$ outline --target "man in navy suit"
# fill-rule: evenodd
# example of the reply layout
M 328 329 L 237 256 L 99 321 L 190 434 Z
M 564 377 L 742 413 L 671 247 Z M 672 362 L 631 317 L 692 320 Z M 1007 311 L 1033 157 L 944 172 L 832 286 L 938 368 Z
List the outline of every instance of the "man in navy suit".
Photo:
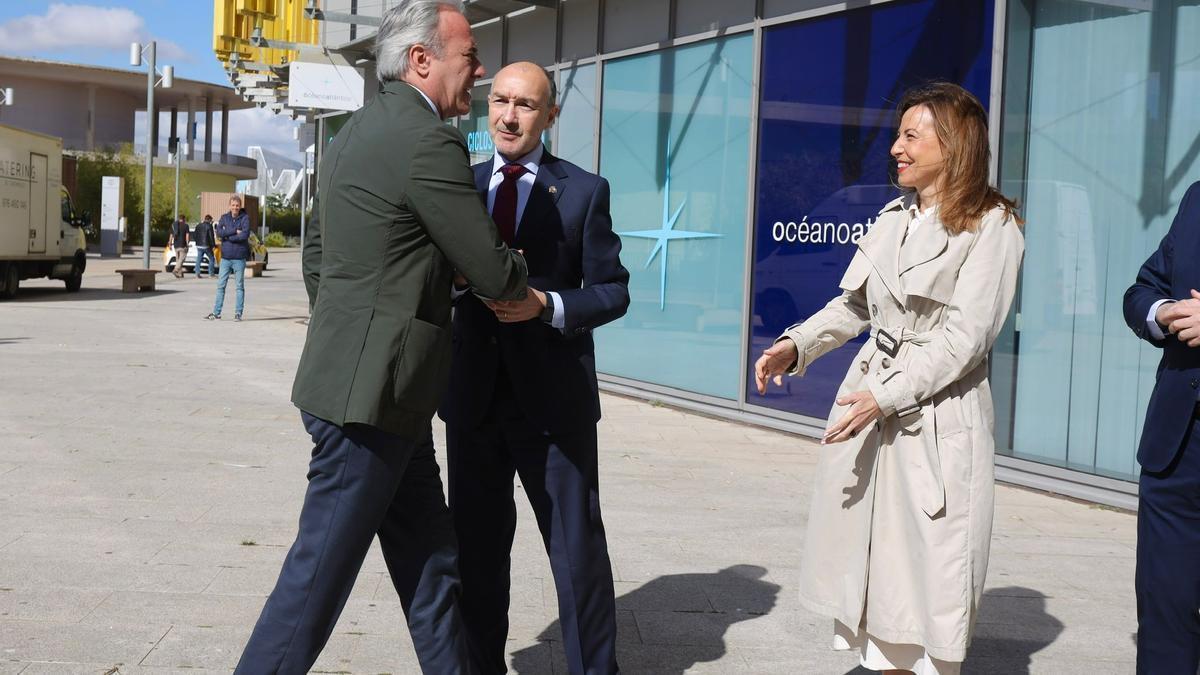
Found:
M 1200 393 L 1200 291 L 1200 187 L 1196 182 L 1185 195 L 1170 230 L 1142 268 L 1123 300 L 1126 321 L 1138 336 L 1163 350 L 1137 456 L 1142 468 L 1139 484 L 1137 563 L 1135 582 L 1139 626 L 1137 672 L 1146 675 L 1195 675 L 1200 664 L 1200 430 L 1198 400 Z
M 592 330 L 622 316 L 629 305 L 627 270 L 619 263 L 620 239 L 612 230 L 607 181 L 545 151 L 541 138 L 558 114 L 554 81 L 539 65 L 515 62 L 496 74 L 489 97 L 489 129 L 497 150 L 492 160 L 474 166 L 477 185 L 503 239 L 522 252 L 529 267 L 529 292 L 523 301 L 496 302 L 465 292 L 456 302 L 450 387 L 440 413 L 447 425 L 449 501 L 460 543 L 461 608 L 475 664 L 482 673 L 505 673 L 510 581 L 510 553 L 515 531 L 514 473 L 519 476 L 538 522 L 555 581 L 565 650 L 570 673 L 617 673 L 614 587 L 598 493 L 596 425 L 600 417 Z

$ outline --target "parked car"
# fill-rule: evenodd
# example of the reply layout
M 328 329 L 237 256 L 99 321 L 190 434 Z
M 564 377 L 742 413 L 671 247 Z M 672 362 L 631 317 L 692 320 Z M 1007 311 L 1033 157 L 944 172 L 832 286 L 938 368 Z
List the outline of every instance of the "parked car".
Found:
M 265 264 L 263 269 L 267 269 L 269 254 L 267 247 L 261 243 L 255 234 L 251 232 L 249 240 L 251 252 L 249 260 L 253 261 L 260 260 Z M 197 249 L 194 242 L 190 242 L 183 263 L 185 272 L 194 272 L 197 258 Z M 169 273 L 174 271 L 176 263 L 176 254 L 174 248 L 167 247 L 163 252 L 163 260 L 164 270 Z M 202 269 L 202 273 L 215 274 L 217 270 L 209 270 L 207 258 Z M 220 245 L 215 248 L 216 261 L 220 261 Z

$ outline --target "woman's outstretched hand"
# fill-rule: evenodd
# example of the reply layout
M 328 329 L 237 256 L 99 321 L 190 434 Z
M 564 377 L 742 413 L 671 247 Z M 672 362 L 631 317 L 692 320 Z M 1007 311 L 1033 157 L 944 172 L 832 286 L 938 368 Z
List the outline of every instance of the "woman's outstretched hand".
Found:
M 782 386 L 782 375 L 787 372 L 798 357 L 798 352 L 795 342 L 791 339 L 783 339 L 766 349 L 755 364 L 755 379 L 759 395 L 765 394 L 768 380 L 773 378 L 777 386 Z
M 846 395 L 837 399 L 837 405 L 850 406 L 849 410 L 836 422 L 828 428 L 822 440 L 822 444 L 841 442 L 853 437 L 881 415 L 881 410 L 873 394 L 868 389 Z

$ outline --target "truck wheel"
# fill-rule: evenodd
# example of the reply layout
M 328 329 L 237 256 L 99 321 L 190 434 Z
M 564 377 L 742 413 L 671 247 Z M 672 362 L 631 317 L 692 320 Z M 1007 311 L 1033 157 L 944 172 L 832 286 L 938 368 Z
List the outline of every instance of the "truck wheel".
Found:
M 4 267 L 4 284 L 3 289 L 0 293 L 0 298 L 7 299 L 13 299 L 17 294 L 20 279 L 18 267 L 16 263 L 10 263 Z
M 73 264 L 71 269 L 70 276 L 65 279 L 66 290 L 70 293 L 78 292 L 81 288 L 82 284 L 83 270 L 77 259 Z

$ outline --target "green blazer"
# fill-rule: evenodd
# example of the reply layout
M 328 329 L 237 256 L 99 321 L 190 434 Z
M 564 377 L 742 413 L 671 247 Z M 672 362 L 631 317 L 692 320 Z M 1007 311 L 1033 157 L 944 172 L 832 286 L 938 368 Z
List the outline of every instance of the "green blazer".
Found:
M 459 270 L 483 296 L 517 300 L 525 295 L 527 270 L 523 257 L 503 244 L 478 195 L 463 135 L 437 117 L 420 93 L 404 82 L 389 82 L 367 105 L 355 112 L 324 153 L 318 180 L 316 215 L 304 241 L 303 268 L 312 314 L 292 393 L 292 401 L 304 412 L 336 424 L 363 423 L 414 440 L 426 430 L 448 380 L 451 350 L 450 308 L 453 270 Z

